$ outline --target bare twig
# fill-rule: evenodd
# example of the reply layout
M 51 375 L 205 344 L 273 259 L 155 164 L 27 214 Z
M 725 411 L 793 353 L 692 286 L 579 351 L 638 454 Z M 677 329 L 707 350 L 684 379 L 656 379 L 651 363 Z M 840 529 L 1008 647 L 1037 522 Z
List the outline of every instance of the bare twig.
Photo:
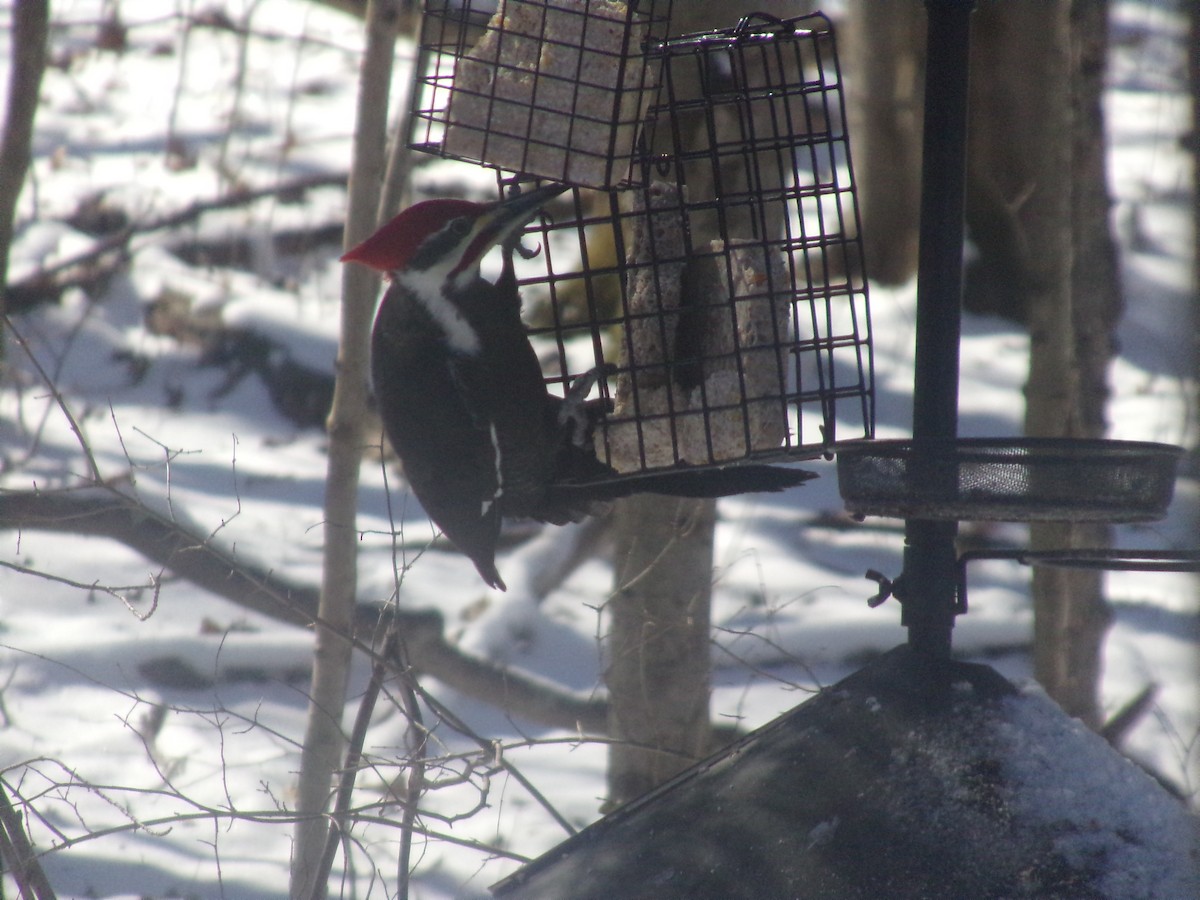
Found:
M 0 314 L 6 311 L 8 263 L 17 204 L 30 163 L 34 120 L 38 104 L 40 84 L 45 67 L 49 9 L 48 0 L 30 0 L 12 6 L 12 31 L 9 44 L 10 50 L 9 81 L 4 131 L 0 144 Z
M 409 757 L 409 769 L 405 787 L 405 802 L 402 814 L 402 825 L 400 849 L 397 859 L 398 898 L 407 900 L 411 881 L 413 836 L 416 832 L 416 819 L 420 798 L 425 788 L 426 772 L 427 733 L 422 720 L 418 697 L 419 687 L 404 637 L 398 627 L 393 627 L 390 632 L 396 636 L 390 650 L 390 660 L 397 668 L 401 683 L 403 702 L 412 739 Z
M 79 589 L 106 594 L 121 602 L 132 615 L 143 621 L 147 620 L 157 608 L 162 583 L 161 574 L 150 574 L 146 584 L 122 586 L 110 586 L 101 584 L 98 580 L 86 584 L 61 576 L 6 561 L 0 559 L 0 566 L 22 574 L 31 575 Z M 126 594 L 148 590 L 152 590 L 152 602 L 149 612 L 141 612 L 136 609 L 134 603 Z
M 21 892 L 21 896 L 41 900 L 55 900 L 55 894 L 38 860 L 37 855 L 27 834 L 21 817 L 12 805 L 9 794 L 10 789 L 6 782 L 0 777 L 0 853 L 6 870 L 13 878 Z
M 1111 745 L 1120 750 L 1129 734 L 1152 707 L 1156 700 L 1159 692 L 1159 685 L 1151 682 L 1113 714 L 1107 720 L 1099 730 L 1100 735 Z
M 316 616 L 316 591 L 310 586 L 295 584 L 269 571 L 259 572 L 187 526 L 186 519 L 164 516 L 106 483 L 91 487 L 53 491 L 0 492 L 0 529 L 33 529 L 108 537 L 114 539 L 195 584 L 271 618 L 307 628 Z
M 215 594 L 272 619 L 307 628 L 317 620 L 317 589 L 230 553 L 179 517 L 174 520 L 107 485 L 58 491 L 0 492 L 0 529 L 32 529 L 107 537 L 134 549 L 158 565 Z M 399 615 L 413 669 L 433 676 L 456 690 L 537 723 L 589 734 L 605 734 L 607 704 L 603 699 L 583 697 L 557 688 L 554 684 L 464 653 L 444 640 L 442 616 L 434 610 L 416 611 L 400 610 Z M 355 634 L 370 636 L 380 624 L 380 606 L 360 603 L 355 610 Z
M 241 116 L 241 106 L 245 91 L 246 77 L 251 32 L 251 22 L 262 0 L 251 0 L 244 12 L 241 23 L 235 30 L 237 37 L 237 62 L 231 94 L 230 109 L 228 115 L 231 126 L 235 126 Z M 235 131 L 235 127 L 230 127 L 224 133 L 219 145 L 218 158 L 215 165 L 218 176 L 234 186 L 240 182 L 234 176 L 229 160 L 229 146 Z
M 104 800 L 114 809 L 122 812 L 127 820 L 120 824 L 90 829 L 73 837 L 57 828 L 45 818 L 39 819 L 56 837 L 55 852 L 117 835 L 140 831 L 154 834 L 154 829 L 165 829 L 181 823 L 210 820 L 216 822 L 239 821 L 266 824 L 295 823 L 298 819 L 296 812 L 285 809 L 234 809 L 204 804 L 173 789 L 139 789 L 124 785 L 113 785 L 88 782 L 55 759 L 42 758 L 24 763 L 27 769 L 40 762 L 62 768 L 66 775 L 65 779 L 53 779 L 39 772 L 48 784 L 42 795 L 74 790 L 86 791 Z M 162 796 L 187 803 L 194 811 L 173 813 L 161 817 L 138 819 L 129 817 L 116 798 L 117 794 Z M 416 832 L 433 840 L 474 850 L 489 856 L 528 862 L 530 858 L 502 848 L 452 834 L 417 826 Z M 395 828 L 397 823 L 389 817 L 356 814 L 355 819 L 362 823 Z M 19 806 L 36 816 L 34 805 L 38 796 L 23 797 L 9 785 L 8 789 L 17 798 Z
M 399 627 L 397 620 L 393 619 L 389 625 L 388 640 L 385 644 L 384 662 L 394 664 L 400 681 L 403 707 L 412 737 L 402 814 L 400 847 L 397 856 L 397 880 L 399 900 L 407 900 L 411 883 L 413 838 L 416 831 L 416 818 L 420 797 L 426 786 L 427 733 L 422 717 L 419 695 L 422 691 L 412 664 L 412 655 L 405 633 Z M 402 578 L 406 568 L 400 559 L 403 525 L 397 526 L 392 504 L 386 466 L 381 466 L 387 502 L 388 519 L 392 529 L 392 566 L 395 598 L 400 598 Z M 386 203 L 381 201 L 380 218 L 386 214 Z M 397 134 L 394 139 L 400 141 L 401 135 Z
M 179 157 L 183 144 L 177 134 L 177 126 L 190 52 L 192 29 L 192 15 L 194 0 L 188 0 L 188 7 L 177 53 L 178 67 L 178 75 L 167 120 L 166 147 L 169 164 L 173 157 Z
M 380 193 L 377 217 L 380 222 L 387 221 L 411 200 L 411 184 L 412 152 L 409 146 L 408 137 L 410 130 L 413 94 L 417 89 L 417 79 L 415 75 L 408 80 L 405 93 L 399 103 L 400 116 L 394 133 L 391 139 L 382 189 Z
M 339 844 L 348 833 L 352 809 L 352 798 L 358 772 L 363 764 L 362 749 L 374 710 L 390 667 L 390 662 L 400 643 L 398 619 L 393 616 L 388 625 L 383 645 L 373 665 L 371 677 L 363 696 L 349 737 L 345 763 L 340 778 L 331 815 L 331 822 L 320 864 L 315 875 L 312 898 L 316 900 L 324 893 Z M 401 835 L 402 844 L 411 843 L 413 822 L 408 821 L 409 811 L 415 812 L 416 804 L 411 796 L 406 799 Z M 407 865 L 400 871 L 401 885 L 397 897 L 407 897 Z M 423 755 L 424 733 L 422 728 L 418 744 L 412 754 L 419 759 Z
M 294 195 L 316 187 L 345 185 L 345 174 L 318 174 L 305 176 L 255 189 L 239 189 L 221 197 L 195 201 L 175 211 L 135 222 L 100 238 L 88 248 L 9 284 L 7 290 L 10 300 L 9 311 L 17 311 L 32 305 L 35 298 L 50 293 L 58 293 L 69 287 L 89 285 L 124 262 L 128 255 L 130 241 L 138 236 L 181 227 L 198 219 L 207 213 L 241 207 L 272 197 Z M 106 256 L 114 257 L 108 264 L 101 264 Z M 91 270 L 98 266 L 99 273 Z
M 5 325 L 26 354 L 28 358 L 37 371 L 69 425 L 78 442 L 88 464 L 91 477 L 100 484 L 103 480 L 97 461 L 79 425 L 54 381 L 35 355 L 22 335 L 14 326 L 10 317 L 5 313 L 4 318 Z
M 447 707 L 418 684 L 414 682 L 413 688 L 419 695 L 437 714 L 440 720 L 460 734 L 476 743 L 483 751 L 493 755 L 495 766 L 504 770 L 558 823 L 568 835 L 574 835 L 577 830 L 549 801 L 515 765 L 505 758 L 502 745 L 480 735 Z
M 301 814 L 322 814 L 328 803 L 333 772 L 338 764 L 344 740 L 340 723 L 352 650 L 344 635 L 352 631 L 356 602 L 357 568 L 357 500 L 367 401 L 369 332 L 379 281 L 365 266 L 348 266 L 343 270 L 340 338 L 334 394 L 328 421 L 329 444 L 324 513 L 325 535 L 318 625 L 316 629 L 310 710 L 303 749 L 297 801 Z M 384 173 L 384 145 L 398 21 L 397 0 L 368 0 L 366 22 L 366 39 L 359 81 L 354 150 L 345 235 L 347 248 L 365 238 L 376 224 L 379 192 Z M 306 818 L 297 824 L 291 876 L 291 894 L 299 897 L 322 896 L 313 877 L 325 845 L 324 821 Z

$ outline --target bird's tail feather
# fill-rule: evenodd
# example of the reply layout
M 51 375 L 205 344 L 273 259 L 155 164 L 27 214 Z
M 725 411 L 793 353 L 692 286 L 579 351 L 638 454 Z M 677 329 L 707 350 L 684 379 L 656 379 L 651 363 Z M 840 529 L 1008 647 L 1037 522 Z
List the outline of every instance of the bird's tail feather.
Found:
M 753 492 L 776 492 L 798 485 L 817 476 L 813 471 L 757 464 L 753 465 L 735 465 L 712 468 L 656 471 L 618 476 L 590 482 L 567 483 L 559 482 L 551 485 L 546 495 L 550 506 L 566 505 L 574 506 L 590 502 L 613 500 L 641 493 L 646 493 L 695 498 L 714 498 Z

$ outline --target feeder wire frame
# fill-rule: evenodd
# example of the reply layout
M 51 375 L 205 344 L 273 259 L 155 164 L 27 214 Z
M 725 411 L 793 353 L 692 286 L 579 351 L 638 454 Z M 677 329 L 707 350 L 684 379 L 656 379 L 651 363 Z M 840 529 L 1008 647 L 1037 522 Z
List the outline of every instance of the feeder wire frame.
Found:
M 425 0 L 410 120 L 409 146 L 431 154 L 552 180 L 609 188 L 625 183 L 642 115 L 656 88 L 655 68 L 646 64 L 648 49 L 666 38 L 672 0 L 642 0 L 629 4 L 578 0 L 499 0 L 495 14 L 459 0 Z
M 600 457 L 622 472 L 829 456 L 848 430 L 850 441 L 874 437 L 873 371 L 867 286 L 840 75 L 832 27 L 819 15 L 787 20 L 759 16 L 744 20 L 737 28 L 670 39 L 650 53 L 661 66 L 659 98 L 649 109 L 634 163 L 640 179 L 620 192 L 571 191 L 526 231 L 525 246 L 542 251 L 532 262 L 516 262 L 535 345 L 540 349 L 550 388 L 559 394 L 583 372 L 618 361 L 616 376 L 601 383 L 599 395 L 617 407 L 598 425 L 595 442 Z M 501 192 L 520 189 L 525 176 L 500 176 Z
M 630 178 L 617 189 L 574 189 L 549 207 L 525 232 L 523 246 L 540 251 L 533 260 L 514 259 L 534 345 L 541 358 L 548 388 L 559 396 L 588 371 L 618 371 L 598 384 L 598 403 L 616 407 L 598 422 L 593 439 L 600 458 L 624 474 L 672 467 L 829 457 L 839 441 L 874 437 L 873 369 L 867 288 L 836 44 L 829 20 L 819 14 L 786 20 L 759 14 L 725 30 L 661 40 L 649 47 L 642 71 L 659 86 L 633 148 Z M 410 145 L 415 149 L 458 159 L 444 147 L 453 72 L 479 34 L 505 20 L 468 15 L 447 0 L 427 0 Z M 548 179 L 544 175 L 495 167 L 502 196 Z M 668 24 L 658 2 L 636 7 L 649 14 L 648 35 Z M 696 271 L 708 273 L 697 288 Z M 666 225 L 655 235 L 656 216 Z
M 956 594 L 957 612 L 964 615 L 968 610 L 968 566 L 970 562 L 986 560 L 1001 560 L 1014 561 L 1024 566 L 1112 571 L 1137 571 L 1163 573 L 1200 573 L 1200 548 L 1177 550 L 1155 550 L 1097 547 L 1041 550 L 1037 551 L 1025 549 L 980 549 L 965 551 L 958 556 Z

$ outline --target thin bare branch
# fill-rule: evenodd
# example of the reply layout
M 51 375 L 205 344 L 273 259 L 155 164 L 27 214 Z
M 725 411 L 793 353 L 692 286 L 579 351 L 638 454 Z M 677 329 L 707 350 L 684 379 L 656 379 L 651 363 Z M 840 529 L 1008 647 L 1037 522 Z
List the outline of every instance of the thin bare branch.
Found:
M 3 858 L 5 869 L 11 875 L 21 891 L 21 896 L 41 900 L 55 900 L 55 894 L 40 864 L 21 817 L 11 803 L 9 785 L 0 777 L 0 854 Z
M 341 709 L 344 703 L 352 647 L 343 637 L 354 628 L 357 578 L 357 501 L 367 402 L 369 335 L 379 281 L 365 266 L 346 266 L 342 274 L 341 326 L 334 393 L 328 419 L 329 442 L 324 511 L 325 531 L 318 624 L 315 633 L 310 712 L 302 754 L 297 803 L 301 813 L 322 813 L 328 804 L 332 777 L 342 750 Z M 360 70 L 354 145 L 344 241 L 348 248 L 367 236 L 377 221 L 378 197 L 385 169 L 384 147 L 399 14 L 398 0 L 368 0 L 364 51 Z M 292 896 L 323 896 L 312 877 L 323 853 L 326 836 L 318 819 L 297 823 L 291 878 Z M 332 719 L 321 711 L 337 708 L 338 714 Z
M 90 247 L 8 284 L 9 312 L 16 312 L 30 307 L 47 294 L 56 295 L 71 287 L 87 287 L 105 278 L 128 260 L 133 238 L 181 227 L 197 220 L 207 213 L 247 206 L 264 199 L 281 196 L 293 196 L 313 188 L 329 186 L 337 187 L 346 185 L 346 175 L 339 173 L 321 173 L 282 181 L 260 188 L 248 189 L 243 186 L 221 197 L 195 201 L 175 211 L 135 222 L 98 239 Z
M 9 79 L 4 130 L 0 142 L 0 313 L 7 312 L 7 271 L 17 205 L 30 163 L 34 123 L 39 97 L 41 81 L 46 66 L 49 0 L 27 0 L 12 6 L 12 31 L 9 42 Z
M 352 800 L 357 774 L 363 763 L 363 746 L 388 667 L 387 663 L 398 637 L 394 618 L 389 625 L 381 653 L 374 663 L 370 680 L 361 700 L 354 724 L 349 737 L 345 762 L 339 781 L 331 814 L 331 822 L 321 860 L 314 877 L 312 900 L 318 900 L 324 893 L 339 844 L 349 832 Z M 406 828 L 402 832 L 402 839 L 411 832 Z
M 5 313 L 4 321 L 7 328 L 27 356 L 53 397 L 55 403 L 63 414 L 78 442 L 88 464 L 91 477 L 99 484 L 104 480 L 94 455 L 75 417 L 69 408 L 55 381 L 42 365 L 20 332 L 15 327 L 10 317 Z

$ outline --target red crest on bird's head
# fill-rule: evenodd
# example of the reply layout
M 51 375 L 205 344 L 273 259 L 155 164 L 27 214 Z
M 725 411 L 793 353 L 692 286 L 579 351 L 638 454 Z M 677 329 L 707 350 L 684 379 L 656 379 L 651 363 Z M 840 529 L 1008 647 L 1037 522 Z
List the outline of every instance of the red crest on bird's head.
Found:
M 385 273 L 403 269 L 425 240 L 442 229 L 451 220 L 465 216 L 476 217 L 487 205 L 456 199 L 434 199 L 420 202 L 406 209 L 380 228 L 375 233 L 340 257 L 341 262 L 358 262 Z

